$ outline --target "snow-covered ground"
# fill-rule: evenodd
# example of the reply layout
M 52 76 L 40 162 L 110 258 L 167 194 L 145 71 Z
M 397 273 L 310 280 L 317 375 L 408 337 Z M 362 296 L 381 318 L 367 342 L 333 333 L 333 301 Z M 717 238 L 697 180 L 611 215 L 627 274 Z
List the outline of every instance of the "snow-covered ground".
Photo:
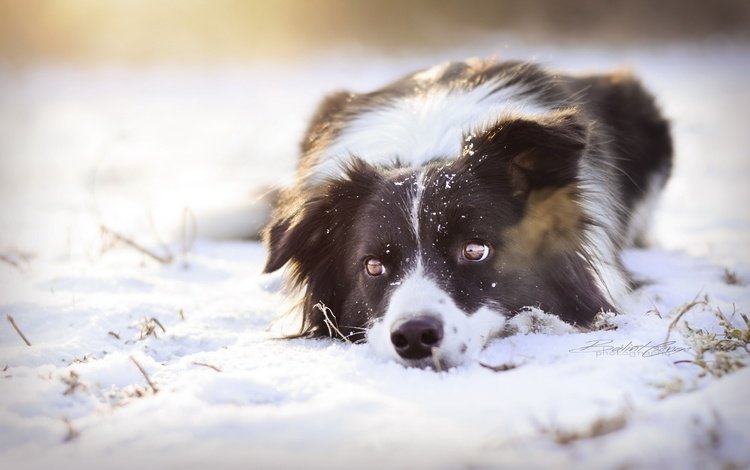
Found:
M 161 66 L 146 70 L 45 65 L 21 70 L 0 65 L 0 313 L 0 458 L 4 468 L 143 468 L 230 466 L 248 468 L 321 467 L 404 468 L 532 467 L 621 468 L 733 468 L 750 466 L 750 378 L 747 325 L 741 314 L 750 315 L 750 140 L 746 114 L 750 104 L 750 47 L 713 44 L 630 50 L 534 49 L 485 45 L 439 54 L 393 58 L 347 53 L 294 62 L 233 66 Z M 599 331 L 558 334 L 558 328 L 544 325 L 491 343 L 477 363 L 444 372 L 409 369 L 373 357 L 366 346 L 328 340 L 277 340 L 268 326 L 285 307 L 279 275 L 260 275 L 265 254 L 259 242 L 213 242 L 201 237 L 204 213 L 240 205 L 257 189 L 291 180 L 296 146 L 311 111 L 324 92 L 343 87 L 366 91 L 413 69 L 473 55 L 531 59 L 568 70 L 587 71 L 629 65 L 655 93 L 674 126 L 676 167 L 655 219 L 653 249 L 627 252 L 626 265 L 649 284 L 632 294 L 622 315 L 602 320 Z M 165 265 L 100 230 L 101 225 L 172 261 Z M 32 345 L 25 344 L 5 316 L 10 315 Z

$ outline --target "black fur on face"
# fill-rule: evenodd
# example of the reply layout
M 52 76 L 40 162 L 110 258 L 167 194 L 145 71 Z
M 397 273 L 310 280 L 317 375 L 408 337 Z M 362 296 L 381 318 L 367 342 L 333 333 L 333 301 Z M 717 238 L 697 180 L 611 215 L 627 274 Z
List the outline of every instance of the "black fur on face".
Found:
M 485 305 L 498 305 L 512 314 L 525 306 L 537 306 L 572 323 L 587 325 L 600 310 L 612 308 L 597 285 L 585 252 L 585 230 L 590 222 L 582 212 L 578 199 L 578 162 L 587 145 L 588 129 L 578 122 L 572 110 L 547 120 L 535 121 L 519 119 L 502 122 L 487 131 L 465 139 L 464 157 L 445 165 L 435 166 L 427 173 L 420 213 L 420 237 L 426 269 L 444 290 L 452 293 L 455 301 L 465 311 L 472 312 Z M 480 240 L 492 247 L 491 255 L 480 263 L 467 261 L 460 256 L 462 245 L 468 240 Z
M 343 270 L 351 270 L 351 243 L 355 220 L 362 218 L 361 209 L 369 198 L 373 188 L 382 181 L 382 177 L 374 168 L 355 158 L 350 164 L 343 178 L 329 181 L 319 187 L 315 193 L 306 200 L 301 198 L 289 198 L 265 232 L 264 237 L 270 252 L 263 272 L 274 272 L 289 262 L 292 287 L 305 287 L 304 296 L 302 300 L 303 322 L 300 331 L 300 336 L 327 334 L 325 306 L 337 317 L 331 320 L 344 327 L 350 315 L 342 315 L 344 302 L 350 297 L 352 278 L 344 274 Z M 366 313 L 356 313 L 355 326 L 361 327 L 367 319 Z
M 577 202 L 578 161 L 587 144 L 588 130 L 576 120 L 575 111 L 567 111 L 542 121 L 516 119 L 504 121 L 487 130 L 466 136 L 462 157 L 448 161 L 436 160 L 420 170 L 376 167 L 354 158 L 340 178 L 330 180 L 305 199 L 289 198 L 264 235 L 270 254 L 264 271 L 272 272 L 290 262 L 293 284 L 304 287 L 302 335 L 328 335 L 331 331 L 319 302 L 329 308 L 341 333 L 353 340 L 364 339 L 367 326 L 385 314 L 391 294 L 420 262 L 423 270 L 468 315 L 485 305 L 513 313 L 526 306 L 537 306 L 575 324 L 587 324 L 600 309 L 611 309 L 596 283 L 581 247 L 587 222 Z M 469 240 L 485 243 L 491 248 L 488 257 L 478 262 L 465 259 L 462 249 Z M 381 262 L 385 272 L 377 276 L 369 275 L 364 264 L 373 257 Z

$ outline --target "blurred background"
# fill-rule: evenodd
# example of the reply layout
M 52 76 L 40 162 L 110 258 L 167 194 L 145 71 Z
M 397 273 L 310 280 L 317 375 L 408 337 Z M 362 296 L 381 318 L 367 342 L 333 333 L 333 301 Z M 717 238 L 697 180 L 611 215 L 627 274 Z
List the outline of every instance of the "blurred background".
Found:
M 531 60 L 576 73 L 624 67 L 632 69 L 654 93 L 673 125 L 677 152 L 675 176 L 669 184 L 655 228 L 655 236 L 663 246 L 708 256 L 727 264 L 750 259 L 750 214 L 739 201 L 750 201 L 750 186 L 738 178 L 750 173 L 746 111 L 750 103 L 750 1 L 744 0 L 473 0 L 457 1 L 337 0 L 0 0 L 0 254 L 11 256 L 46 253 L 93 257 L 101 245 L 99 227 L 103 225 L 148 244 L 171 240 L 184 224 L 186 210 L 195 215 L 200 233 L 206 234 L 205 214 L 240 210 L 263 188 L 291 181 L 299 140 L 313 109 L 325 93 L 341 88 L 364 92 L 412 71 L 444 61 L 476 57 Z
M 610 44 L 664 42 L 713 38 L 746 40 L 750 35 L 750 2 L 742 0 L 463 0 L 159 0 L 1 0 L 0 5 L 0 52 L 4 60 L 14 63 L 48 60 L 142 63 L 165 61 L 224 60 L 291 57 L 332 48 L 361 47 L 395 53 L 431 50 L 471 43 L 490 34 L 501 34 L 524 41 Z

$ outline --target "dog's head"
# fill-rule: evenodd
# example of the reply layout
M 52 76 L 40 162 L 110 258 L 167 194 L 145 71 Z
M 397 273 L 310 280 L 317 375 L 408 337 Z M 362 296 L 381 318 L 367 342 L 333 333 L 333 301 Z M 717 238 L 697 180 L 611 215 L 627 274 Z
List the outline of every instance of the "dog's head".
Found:
M 340 177 L 331 178 L 304 193 L 289 196 L 264 236 L 270 252 L 265 270 L 270 273 L 289 263 L 293 282 L 303 290 L 304 334 L 342 336 L 355 340 L 367 340 L 378 353 L 408 365 L 449 367 L 460 363 L 480 350 L 487 339 L 504 328 L 506 319 L 526 306 L 537 306 L 572 323 L 587 324 L 599 310 L 611 308 L 596 283 L 583 248 L 587 218 L 582 208 L 578 186 L 579 159 L 587 144 L 587 128 L 578 122 L 574 111 L 562 111 L 538 120 L 507 118 L 482 131 L 464 137 L 462 155 L 429 163 L 419 169 L 374 166 L 352 157 Z

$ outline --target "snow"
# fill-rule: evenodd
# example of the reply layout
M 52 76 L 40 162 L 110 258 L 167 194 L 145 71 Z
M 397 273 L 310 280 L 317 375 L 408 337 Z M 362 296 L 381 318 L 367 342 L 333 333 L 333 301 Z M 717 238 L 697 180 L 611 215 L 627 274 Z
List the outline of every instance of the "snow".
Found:
M 396 57 L 329 55 L 297 62 L 211 67 L 161 66 L 151 69 L 49 65 L 22 70 L 0 65 L 0 252 L 0 316 L 11 315 L 32 345 L 28 347 L 3 317 L 0 331 L 0 460 L 6 468 L 266 467 L 455 468 L 613 467 L 708 468 L 750 465 L 750 370 L 745 366 L 722 376 L 717 354 L 706 354 L 708 372 L 690 361 L 708 334 L 723 335 L 717 308 L 738 328 L 747 328 L 739 313 L 750 314 L 750 212 L 744 206 L 750 199 L 747 118 L 750 52 L 744 45 L 690 44 L 646 49 L 541 49 L 486 46 L 431 55 Z M 448 59 L 489 56 L 530 58 L 563 69 L 584 71 L 629 64 L 655 93 L 673 123 L 677 155 L 676 168 L 655 218 L 653 248 L 626 252 L 625 264 L 648 284 L 628 297 L 623 315 L 605 318 L 599 331 L 574 332 L 534 309 L 514 321 L 519 333 L 489 344 L 479 359 L 497 371 L 474 363 L 444 372 L 410 369 L 375 358 L 368 347 L 329 340 L 278 340 L 271 322 L 289 306 L 281 292 L 281 275 L 260 275 L 266 254 L 260 243 L 207 240 L 204 214 L 227 207 L 242 207 L 259 188 L 291 181 L 297 143 L 316 102 L 327 91 L 343 87 L 364 91 L 412 70 Z M 101 224 L 161 256 L 169 252 L 175 260 L 166 265 L 101 233 Z M 740 348 L 722 354 L 747 364 L 748 352 Z M 154 393 L 134 363 L 141 365 L 159 392 Z M 669 330 L 671 324 L 693 300 L 698 301 Z

